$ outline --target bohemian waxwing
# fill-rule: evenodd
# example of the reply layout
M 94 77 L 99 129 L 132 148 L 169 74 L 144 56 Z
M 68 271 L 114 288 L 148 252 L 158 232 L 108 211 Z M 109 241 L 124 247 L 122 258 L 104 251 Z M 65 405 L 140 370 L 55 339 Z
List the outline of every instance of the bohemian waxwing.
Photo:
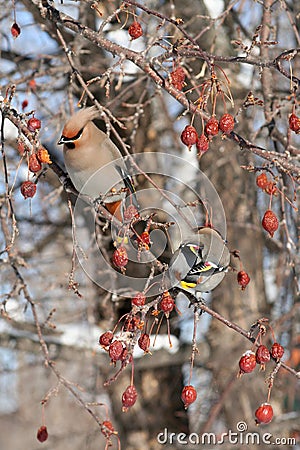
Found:
M 208 292 L 214 289 L 223 279 L 230 263 L 230 253 L 224 241 L 219 233 L 214 229 L 207 227 L 202 227 L 192 239 L 181 244 L 172 256 L 169 266 L 169 274 L 172 286 L 184 291 L 188 291 L 195 296 L 198 293 Z
M 106 134 L 99 129 L 92 121 L 99 117 L 99 110 L 94 106 L 80 110 L 70 117 L 64 126 L 58 145 L 64 144 L 63 148 L 64 160 L 67 171 L 72 182 L 79 193 L 89 196 L 93 200 L 100 198 L 107 209 L 120 220 L 120 206 L 126 195 L 122 188 L 129 188 L 134 194 L 134 188 L 126 167 L 125 163 L 119 150 Z

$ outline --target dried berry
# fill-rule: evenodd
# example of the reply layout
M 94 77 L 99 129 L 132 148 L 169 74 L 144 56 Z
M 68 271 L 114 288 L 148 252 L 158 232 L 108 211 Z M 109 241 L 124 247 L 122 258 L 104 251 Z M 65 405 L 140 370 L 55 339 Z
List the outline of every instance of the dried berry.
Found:
M 39 172 L 42 168 L 42 166 L 35 153 L 32 153 L 29 158 L 28 167 L 31 172 L 35 173 Z
M 131 385 L 127 387 L 122 396 L 122 403 L 123 407 L 122 408 L 123 412 L 125 412 L 131 407 L 134 405 L 137 399 L 137 393 L 136 389 L 134 385 Z
M 17 149 L 20 155 L 23 156 L 23 154 L 28 150 L 27 146 L 26 148 L 24 144 L 21 140 L 20 142 L 19 140 Z
M 21 188 L 21 193 L 25 199 L 34 197 L 35 194 L 37 189 L 36 184 L 31 181 L 26 181 L 22 183 Z
M 99 344 L 103 347 L 108 347 L 111 343 L 114 337 L 113 333 L 111 331 L 107 331 L 101 335 L 99 339 Z
M 259 345 L 259 346 L 256 351 L 256 362 L 262 366 L 264 367 L 265 363 L 270 361 L 270 353 L 268 349 L 265 345 Z
M 145 305 L 146 298 L 145 294 L 141 292 L 137 292 L 137 294 L 132 298 L 131 303 L 132 305 L 140 307 Z
M 143 351 L 147 353 L 149 352 L 150 342 L 150 338 L 148 334 L 147 333 L 143 333 L 138 340 L 138 345 Z
M 144 250 L 149 250 L 150 245 L 151 241 L 150 240 L 150 236 L 149 232 L 145 231 L 141 233 L 141 234 L 138 238 L 139 247 L 142 248 L 146 249 Z
M 293 131 L 298 134 L 300 131 L 300 119 L 297 115 L 293 114 L 291 114 L 289 118 L 289 128 Z
M 186 409 L 189 405 L 195 402 L 197 398 L 197 393 L 195 388 L 191 385 L 188 385 L 184 387 L 181 394 L 181 398 L 184 404 L 184 408 Z
M 281 359 L 284 353 L 284 349 L 279 343 L 275 342 L 272 346 L 270 352 L 272 357 L 277 360 L 277 361 Z
M 186 75 L 182 67 L 179 66 L 170 73 L 171 83 L 176 89 L 181 90 L 183 88 Z
M 113 426 L 111 422 L 107 420 L 106 420 L 102 422 L 101 427 L 101 431 L 105 438 L 109 438 L 111 435 L 115 433 L 114 427 Z
M 275 195 L 277 194 L 277 190 L 276 183 L 275 183 L 271 181 L 269 181 L 264 189 L 267 194 L 271 195 Z
M 38 429 L 37 434 L 37 438 L 41 443 L 46 441 L 48 438 L 48 433 L 47 428 L 46 426 L 42 426 Z
M 249 373 L 253 371 L 255 369 L 256 365 L 256 357 L 255 353 L 249 350 L 248 349 L 242 356 L 239 361 L 240 373 L 240 374 L 245 373 Z
M 214 117 L 211 117 L 207 122 L 205 126 L 205 131 L 206 135 L 210 136 L 214 136 L 218 134 L 219 130 L 219 124 L 218 120 Z
M 269 181 L 266 174 L 264 172 L 259 175 L 258 175 L 256 179 L 256 183 L 258 187 L 264 190 L 268 185 Z
M 121 359 L 124 348 L 124 347 L 121 341 L 115 340 L 109 346 L 109 355 L 112 362 L 115 362 Z
M 39 148 L 38 153 L 37 151 L 37 156 L 40 162 L 43 163 L 47 164 L 51 164 L 52 162 L 50 158 L 50 156 L 48 152 L 45 148 Z
M 124 211 L 123 216 L 125 221 L 130 221 L 135 218 L 138 217 L 139 214 L 137 208 L 133 205 L 129 205 Z
M 128 30 L 130 37 L 134 40 L 142 36 L 143 34 L 143 30 L 140 23 L 136 21 L 134 21 L 130 26 Z
M 135 331 L 138 327 L 140 323 L 140 319 L 138 316 L 134 315 L 132 316 L 130 316 L 125 320 L 124 325 L 124 330 L 127 331 L 131 332 Z
M 196 143 L 196 147 L 198 151 L 198 154 L 199 156 L 206 152 L 209 148 L 209 141 L 207 137 L 202 133 L 197 139 Z
M 196 129 L 191 125 L 187 125 L 181 134 L 181 141 L 190 149 L 192 145 L 196 144 L 198 136 Z
M 112 259 L 114 265 L 119 268 L 123 268 L 127 265 L 128 261 L 128 257 L 126 248 L 122 246 L 115 250 L 113 254 Z
M 165 313 L 168 316 L 170 312 L 174 309 L 175 305 L 174 299 L 172 297 L 168 291 L 167 291 L 163 293 L 162 298 L 162 299 L 159 304 L 159 309 Z
M 244 270 L 238 272 L 237 277 L 238 284 L 240 285 L 242 290 L 245 290 L 250 281 L 250 277 L 249 276 Z
M 227 113 L 225 114 L 223 114 L 219 121 L 219 129 L 223 132 L 227 134 L 228 134 L 233 131 L 234 127 L 234 119 L 232 115 Z
M 262 225 L 265 230 L 269 233 L 272 238 L 275 232 L 278 228 L 279 224 L 277 217 L 273 211 L 271 210 L 267 210 L 264 215 L 262 221 Z
M 27 123 L 28 129 L 32 132 L 33 132 L 40 129 L 41 127 L 41 121 L 38 119 L 34 117 L 33 117 L 29 119 Z
M 19 26 L 16 22 L 14 22 L 11 27 L 11 34 L 15 40 L 20 34 L 21 32 L 21 30 Z
M 268 403 L 263 403 L 263 404 L 259 406 L 259 408 L 255 411 L 256 423 L 258 424 L 262 423 L 266 424 L 271 422 L 273 417 L 273 410 L 272 406 Z

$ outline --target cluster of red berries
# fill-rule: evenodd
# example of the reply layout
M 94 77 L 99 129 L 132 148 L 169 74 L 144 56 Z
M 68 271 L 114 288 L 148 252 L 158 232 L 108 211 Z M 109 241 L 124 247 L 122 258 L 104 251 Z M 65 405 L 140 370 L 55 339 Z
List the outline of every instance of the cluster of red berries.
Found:
M 193 125 L 187 125 L 181 134 L 181 140 L 189 149 L 195 144 L 198 151 L 199 157 L 206 152 L 209 148 L 209 144 L 212 138 L 217 135 L 220 131 L 225 134 L 229 134 L 233 131 L 234 127 L 234 117 L 230 114 L 226 113 L 218 120 L 214 115 L 207 121 L 202 134 L 198 135 L 197 131 Z
M 186 76 L 184 69 L 180 66 L 179 66 L 173 70 L 170 74 L 170 78 L 172 86 L 181 91 L 183 88 L 185 84 L 185 80 Z
M 281 359 L 284 353 L 284 349 L 278 342 L 274 342 L 270 350 L 266 346 L 261 344 L 257 348 L 255 353 L 251 350 L 246 351 L 242 356 L 239 361 L 239 377 L 243 374 L 252 372 L 259 363 L 261 370 L 265 370 L 265 364 L 270 361 L 271 357 L 277 361 Z M 268 423 L 272 421 L 273 415 L 273 411 L 272 406 L 268 403 L 264 403 L 256 410 L 255 415 L 257 424 L 264 423 Z
M 292 113 L 289 118 L 289 128 L 297 134 L 299 134 L 300 132 L 300 118 L 296 115 L 293 113 Z
M 260 364 L 262 369 L 264 369 L 267 362 L 269 362 L 271 357 L 277 361 L 281 359 L 284 353 L 284 349 L 278 342 L 274 342 L 270 350 L 266 346 L 261 344 L 257 348 L 255 353 L 251 350 L 246 351 L 242 356 L 239 361 L 239 375 L 252 372 L 255 368 L 256 364 Z
M 263 190 L 266 193 L 270 195 L 277 195 L 277 190 L 276 183 L 268 179 L 268 178 L 265 172 L 264 172 L 257 176 L 256 181 L 257 186 Z
M 41 147 L 38 151 L 31 154 L 28 159 L 28 168 L 30 172 L 35 173 L 39 172 L 42 168 L 42 163 L 48 164 L 52 163 L 50 156 L 47 150 Z M 35 182 L 29 180 L 21 183 L 21 193 L 25 199 L 34 197 L 35 193 L 36 195 L 37 186 Z M 27 150 L 21 141 L 18 145 L 18 151 L 23 155 Z
M 143 35 L 143 30 L 141 25 L 138 21 L 134 21 L 130 26 L 128 30 L 128 32 L 130 36 L 132 39 L 133 40 L 137 39 Z
M 114 333 L 111 331 L 107 331 L 101 335 L 99 339 L 99 343 L 108 353 L 112 363 L 115 364 L 120 360 L 122 365 L 129 357 L 129 361 L 132 361 L 132 356 L 129 356 L 127 348 L 126 343 L 114 337 Z M 131 383 L 122 394 L 122 410 L 126 411 L 136 403 L 137 397 L 137 392 L 135 386 Z M 126 322 L 123 329 L 133 331 L 130 327 L 135 325 L 131 323 L 129 328 L 130 329 L 126 328 Z

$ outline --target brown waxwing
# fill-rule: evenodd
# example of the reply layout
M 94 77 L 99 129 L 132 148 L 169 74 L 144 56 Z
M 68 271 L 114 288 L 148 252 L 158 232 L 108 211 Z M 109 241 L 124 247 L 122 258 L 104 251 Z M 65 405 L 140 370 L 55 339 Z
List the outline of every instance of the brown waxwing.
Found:
M 181 244 L 172 257 L 169 266 L 170 279 L 173 287 L 176 287 L 184 291 L 187 290 L 195 295 L 198 292 L 208 292 L 214 289 L 223 279 L 230 264 L 230 253 L 224 241 L 219 233 L 215 230 L 209 227 L 203 227 L 194 235 L 192 239 Z
M 126 195 L 122 188 L 127 187 L 134 193 L 134 188 L 130 176 L 128 175 L 125 163 L 119 150 L 106 134 L 97 127 L 92 121 L 99 117 L 99 110 L 94 106 L 80 110 L 72 115 L 65 124 L 58 145 L 63 144 L 63 152 L 65 165 L 70 178 L 77 191 L 88 196 L 93 200 L 101 198 L 104 205 L 111 214 L 115 214 L 120 221 L 122 217 L 120 206 Z

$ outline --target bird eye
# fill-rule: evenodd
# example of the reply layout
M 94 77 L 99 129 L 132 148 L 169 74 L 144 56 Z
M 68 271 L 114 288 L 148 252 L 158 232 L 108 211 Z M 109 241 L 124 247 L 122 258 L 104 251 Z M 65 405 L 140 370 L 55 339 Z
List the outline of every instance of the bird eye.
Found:
M 68 149 L 74 149 L 75 147 L 75 146 L 74 142 L 66 142 L 65 145 Z

